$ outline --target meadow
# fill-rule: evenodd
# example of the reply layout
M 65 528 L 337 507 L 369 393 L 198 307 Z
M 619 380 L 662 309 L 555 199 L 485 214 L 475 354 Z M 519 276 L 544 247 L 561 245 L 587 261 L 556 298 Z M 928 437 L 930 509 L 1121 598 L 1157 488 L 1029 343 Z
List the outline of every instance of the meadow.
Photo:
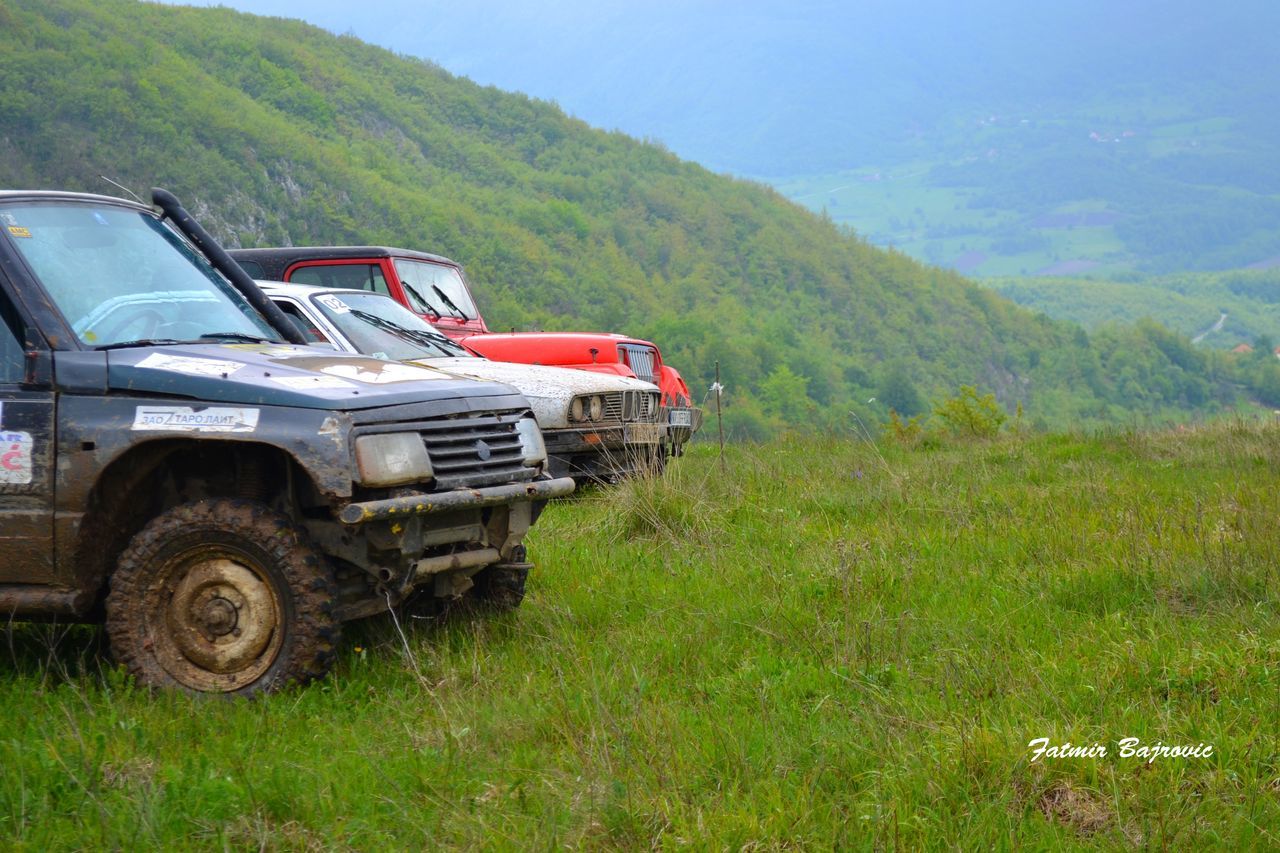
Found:
M 440 620 L 375 619 L 349 628 L 338 667 L 326 681 L 254 701 L 203 700 L 137 690 L 105 660 L 94 629 L 10 624 L 0 638 L 0 847 L 21 850 L 96 848 L 310 849 L 438 846 L 697 848 L 848 847 L 874 849 L 1084 846 L 1265 848 L 1280 846 L 1280 634 L 1276 532 L 1280 427 L 1241 421 L 1190 430 L 1049 434 L 1011 432 L 991 440 L 795 438 L 718 450 L 702 443 L 659 478 L 588 491 L 546 511 L 529 547 L 538 566 L 519 612 L 495 615 L 459 610 Z M 1119 740 L 1135 736 L 1142 744 L 1213 745 L 1211 756 L 1147 760 L 1119 756 Z M 1027 744 L 1043 736 L 1052 744 L 1105 745 L 1105 758 L 1035 758 Z

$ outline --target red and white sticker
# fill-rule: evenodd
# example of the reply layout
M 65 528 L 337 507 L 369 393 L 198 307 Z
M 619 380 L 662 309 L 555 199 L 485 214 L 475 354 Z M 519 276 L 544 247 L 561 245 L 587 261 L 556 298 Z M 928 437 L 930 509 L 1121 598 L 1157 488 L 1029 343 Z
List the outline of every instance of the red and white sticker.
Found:
M 0 484 L 29 484 L 32 479 L 32 455 L 33 441 L 30 434 L 23 432 L 0 432 Z

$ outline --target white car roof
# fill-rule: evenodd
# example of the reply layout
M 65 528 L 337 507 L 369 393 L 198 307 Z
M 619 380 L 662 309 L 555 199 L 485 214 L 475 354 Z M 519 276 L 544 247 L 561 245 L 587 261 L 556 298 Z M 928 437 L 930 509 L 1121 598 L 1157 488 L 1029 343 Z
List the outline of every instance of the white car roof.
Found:
M 498 362 L 476 355 L 477 359 L 497 365 L 510 365 L 510 369 L 503 372 L 501 381 L 512 383 L 518 381 L 523 373 L 526 381 L 534 381 L 546 385 L 560 385 L 572 393 L 604 393 L 621 390 L 636 390 L 659 391 L 657 386 L 640 379 L 555 366 L 532 365 L 519 362 Z M 367 294 L 389 299 L 393 297 L 371 291 L 304 285 L 265 280 L 255 281 L 269 295 L 289 296 L 304 302 L 311 296 L 329 293 L 340 295 L 355 293 Z

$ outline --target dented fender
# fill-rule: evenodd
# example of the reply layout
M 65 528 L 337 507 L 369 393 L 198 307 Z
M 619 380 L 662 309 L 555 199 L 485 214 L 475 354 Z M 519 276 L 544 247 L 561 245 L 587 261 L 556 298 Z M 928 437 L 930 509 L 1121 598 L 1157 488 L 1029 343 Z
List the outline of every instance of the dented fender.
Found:
M 98 473 L 129 452 L 147 445 L 178 440 L 249 443 L 276 448 L 288 454 L 311 478 L 318 490 L 333 501 L 352 496 L 351 416 L 345 412 L 258 405 L 218 404 L 167 397 L 89 397 L 65 394 L 60 398 L 58 418 L 59 506 L 68 509 L 81 509 Z

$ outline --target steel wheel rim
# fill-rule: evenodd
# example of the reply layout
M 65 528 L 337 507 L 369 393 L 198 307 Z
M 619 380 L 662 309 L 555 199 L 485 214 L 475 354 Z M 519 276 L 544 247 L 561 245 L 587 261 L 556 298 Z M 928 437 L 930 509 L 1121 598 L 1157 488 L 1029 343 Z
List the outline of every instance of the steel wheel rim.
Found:
M 228 692 L 238 690 L 261 678 L 276 660 L 283 642 L 284 613 L 279 593 L 262 568 L 242 554 L 217 551 L 182 554 L 171 565 L 150 606 L 150 637 L 158 662 L 175 680 L 191 689 L 204 692 Z

